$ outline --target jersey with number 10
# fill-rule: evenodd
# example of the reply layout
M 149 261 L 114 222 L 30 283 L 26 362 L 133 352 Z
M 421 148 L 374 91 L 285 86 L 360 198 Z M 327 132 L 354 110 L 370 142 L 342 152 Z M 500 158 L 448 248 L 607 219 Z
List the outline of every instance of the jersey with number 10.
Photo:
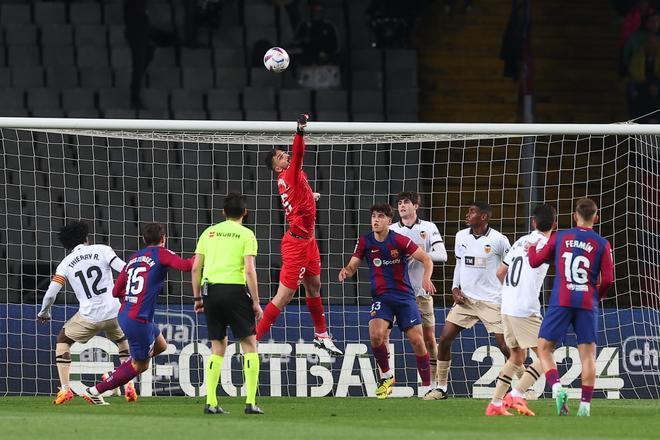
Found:
M 168 268 L 173 268 L 187 272 L 191 271 L 194 259 L 184 259 L 178 256 L 173 252 L 161 246 L 148 246 L 133 254 L 120 274 L 113 289 L 113 296 L 122 298 L 122 304 L 119 314 L 141 322 L 152 322 L 154 316 L 157 298 L 161 291 L 166 277 Z
M 577 227 L 570 229 L 554 233 L 546 245 L 538 251 L 535 247 L 530 247 L 528 251 L 530 267 L 537 267 L 544 263 L 554 261 L 556 268 L 556 273 L 549 306 L 559 306 L 593 310 L 597 310 L 599 300 L 606 295 L 614 280 L 614 270 L 610 243 L 590 228 Z M 602 278 L 598 286 L 599 274 Z
M 304 237 L 310 237 L 314 234 L 314 230 L 316 218 L 316 206 L 312 190 L 308 182 L 306 173 L 302 170 L 303 158 L 305 151 L 304 136 L 296 134 L 294 138 L 292 154 L 288 168 L 279 173 L 277 181 L 278 189 L 289 227 L 292 233 Z

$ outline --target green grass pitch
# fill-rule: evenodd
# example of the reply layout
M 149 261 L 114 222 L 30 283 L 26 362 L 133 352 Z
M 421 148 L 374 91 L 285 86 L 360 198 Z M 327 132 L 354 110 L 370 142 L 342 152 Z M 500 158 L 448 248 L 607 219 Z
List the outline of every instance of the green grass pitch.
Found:
M 643 439 L 660 437 L 660 402 L 651 400 L 595 400 L 592 405 L 592 417 L 576 418 L 577 400 L 569 401 L 572 413 L 569 417 L 557 417 L 554 412 L 554 401 L 547 399 L 531 402 L 529 407 L 538 413 L 537 417 L 485 417 L 484 412 L 487 401 L 461 398 L 427 402 L 420 399 L 314 398 L 259 398 L 258 403 L 267 413 L 262 416 L 248 416 L 243 413 L 243 398 L 221 398 L 220 403 L 231 415 L 206 415 L 202 413 L 204 399 L 179 397 L 141 398 L 138 403 L 128 404 L 118 397 L 107 399 L 109 406 L 92 406 L 79 397 L 64 405 L 55 407 L 51 402 L 52 397 L 0 397 L 0 431 L 4 439 L 65 439 L 82 438 L 101 439 L 136 438 L 164 440 L 184 438 L 189 439 L 328 439 L 343 440 L 384 439 L 413 440 L 429 438 L 466 439 L 598 439 Z

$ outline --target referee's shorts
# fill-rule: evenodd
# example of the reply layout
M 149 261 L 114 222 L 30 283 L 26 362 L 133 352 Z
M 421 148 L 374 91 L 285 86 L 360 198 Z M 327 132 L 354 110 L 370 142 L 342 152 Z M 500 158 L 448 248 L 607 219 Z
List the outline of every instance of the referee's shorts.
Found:
M 231 327 L 232 333 L 235 338 L 240 339 L 256 334 L 256 322 L 251 299 L 245 285 L 229 284 L 208 284 L 208 294 L 203 297 L 204 312 L 207 320 L 208 338 L 212 340 L 223 340 L 227 335 L 227 326 Z

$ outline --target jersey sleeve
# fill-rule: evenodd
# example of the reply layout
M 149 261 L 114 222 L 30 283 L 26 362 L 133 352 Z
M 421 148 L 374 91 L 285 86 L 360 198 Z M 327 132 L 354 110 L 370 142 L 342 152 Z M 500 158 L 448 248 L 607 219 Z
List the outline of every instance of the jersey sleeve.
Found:
M 365 236 L 360 236 L 356 245 L 354 252 L 352 256 L 357 258 L 361 260 L 364 258 L 366 246 L 366 241 L 364 237 Z
M 553 233 L 547 243 L 538 251 L 535 246 L 530 246 L 528 250 L 528 254 L 529 262 L 531 267 L 536 268 L 540 266 L 544 263 L 551 263 L 553 258 L 556 244 L 556 239 L 557 233 Z
M 508 267 L 509 266 L 511 265 L 512 261 L 512 252 L 507 252 L 502 259 L 502 264 L 503 264 Z M 514 246 L 518 244 L 517 241 L 514 245 Z
M 400 251 L 401 251 L 407 256 L 412 254 L 417 251 L 418 247 L 415 242 L 411 239 L 402 235 L 398 234 L 396 237 L 396 241 Z
M 507 254 L 508 254 L 511 248 L 511 245 L 509 240 L 506 236 L 502 234 L 499 241 L 499 254 L 503 260 Z
M 455 255 L 456 259 L 462 259 L 463 255 L 461 244 L 462 239 L 460 231 L 458 232 L 456 236 L 455 243 Z
M 103 254 L 105 259 L 110 267 L 119 273 L 124 267 L 125 263 L 122 259 L 118 257 L 113 249 L 109 246 L 103 246 Z
M 292 149 L 292 155 L 291 160 L 289 166 L 287 170 L 291 173 L 286 173 L 292 183 L 297 183 L 300 176 L 300 172 L 302 168 L 304 155 L 305 151 L 305 147 L 304 136 L 297 134 L 294 137 Z
M 195 251 L 196 255 L 197 254 L 205 255 L 206 242 L 206 238 L 208 235 L 208 227 L 202 234 L 199 238 L 197 244 Z
M 126 266 L 120 273 L 117 279 L 114 284 L 112 292 L 112 296 L 120 299 L 124 297 L 126 293 L 126 286 L 128 279 L 127 270 L 126 272 Z
M 254 234 L 250 232 L 249 236 L 248 236 L 244 245 L 243 257 L 244 256 L 255 256 L 257 255 L 258 247 L 258 243 Z
M 600 300 L 601 299 L 605 298 L 608 292 L 614 283 L 614 268 L 611 245 L 610 245 L 609 241 L 606 241 L 605 248 L 602 254 L 601 259 L 601 271 L 600 275 L 601 277 L 600 286 L 598 291 Z
M 168 267 L 180 270 L 185 272 L 189 272 L 192 270 L 192 266 L 194 262 L 194 257 L 189 259 L 185 259 L 179 256 L 170 250 L 165 248 L 160 248 L 159 253 L 160 251 L 159 258 L 162 264 Z
M 66 266 L 64 262 L 60 262 L 57 267 L 55 273 L 52 278 L 52 282 L 60 284 L 62 286 L 64 286 L 66 282 L 66 278 L 67 272 Z
M 439 243 L 443 243 L 443 239 L 437 227 L 434 223 L 430 223 L 429 225 L 430 233 L 427 239 L 427 248 L 429 251 L 432 250 L 433 246 Z

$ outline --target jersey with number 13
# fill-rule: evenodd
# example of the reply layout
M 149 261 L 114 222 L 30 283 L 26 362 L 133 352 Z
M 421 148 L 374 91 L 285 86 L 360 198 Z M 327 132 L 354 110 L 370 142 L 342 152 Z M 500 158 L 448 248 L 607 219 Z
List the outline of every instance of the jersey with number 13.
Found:
M 188 272 L 191 271 L 194 258 L 183 259 L 170 250 L 160 246 L 147 246 L 132 255 L 116 281 L 113 291 L 113 296 L 123 299 L 119 314 L 141 322 L 152 322 L 154 316 L 157 298 L 161 291 L 166 277 L 168 268 L 173 268 Z
M 556 273 L 549 306 L 559 306 L 594 310 L 598 308 L 599 299 L 603 298 L 613 283 L 614 277 L 614 271 L 611 247 L 608 241 L 590 228 L 577 227 L 554 233 L 544 247 L 539 250 L 531 246 L 528 251 L 530 267 L 537 267 L 544 263 L 554 261 L 556 268 Z M 600 275 L 600 284 L 597 283 Z

